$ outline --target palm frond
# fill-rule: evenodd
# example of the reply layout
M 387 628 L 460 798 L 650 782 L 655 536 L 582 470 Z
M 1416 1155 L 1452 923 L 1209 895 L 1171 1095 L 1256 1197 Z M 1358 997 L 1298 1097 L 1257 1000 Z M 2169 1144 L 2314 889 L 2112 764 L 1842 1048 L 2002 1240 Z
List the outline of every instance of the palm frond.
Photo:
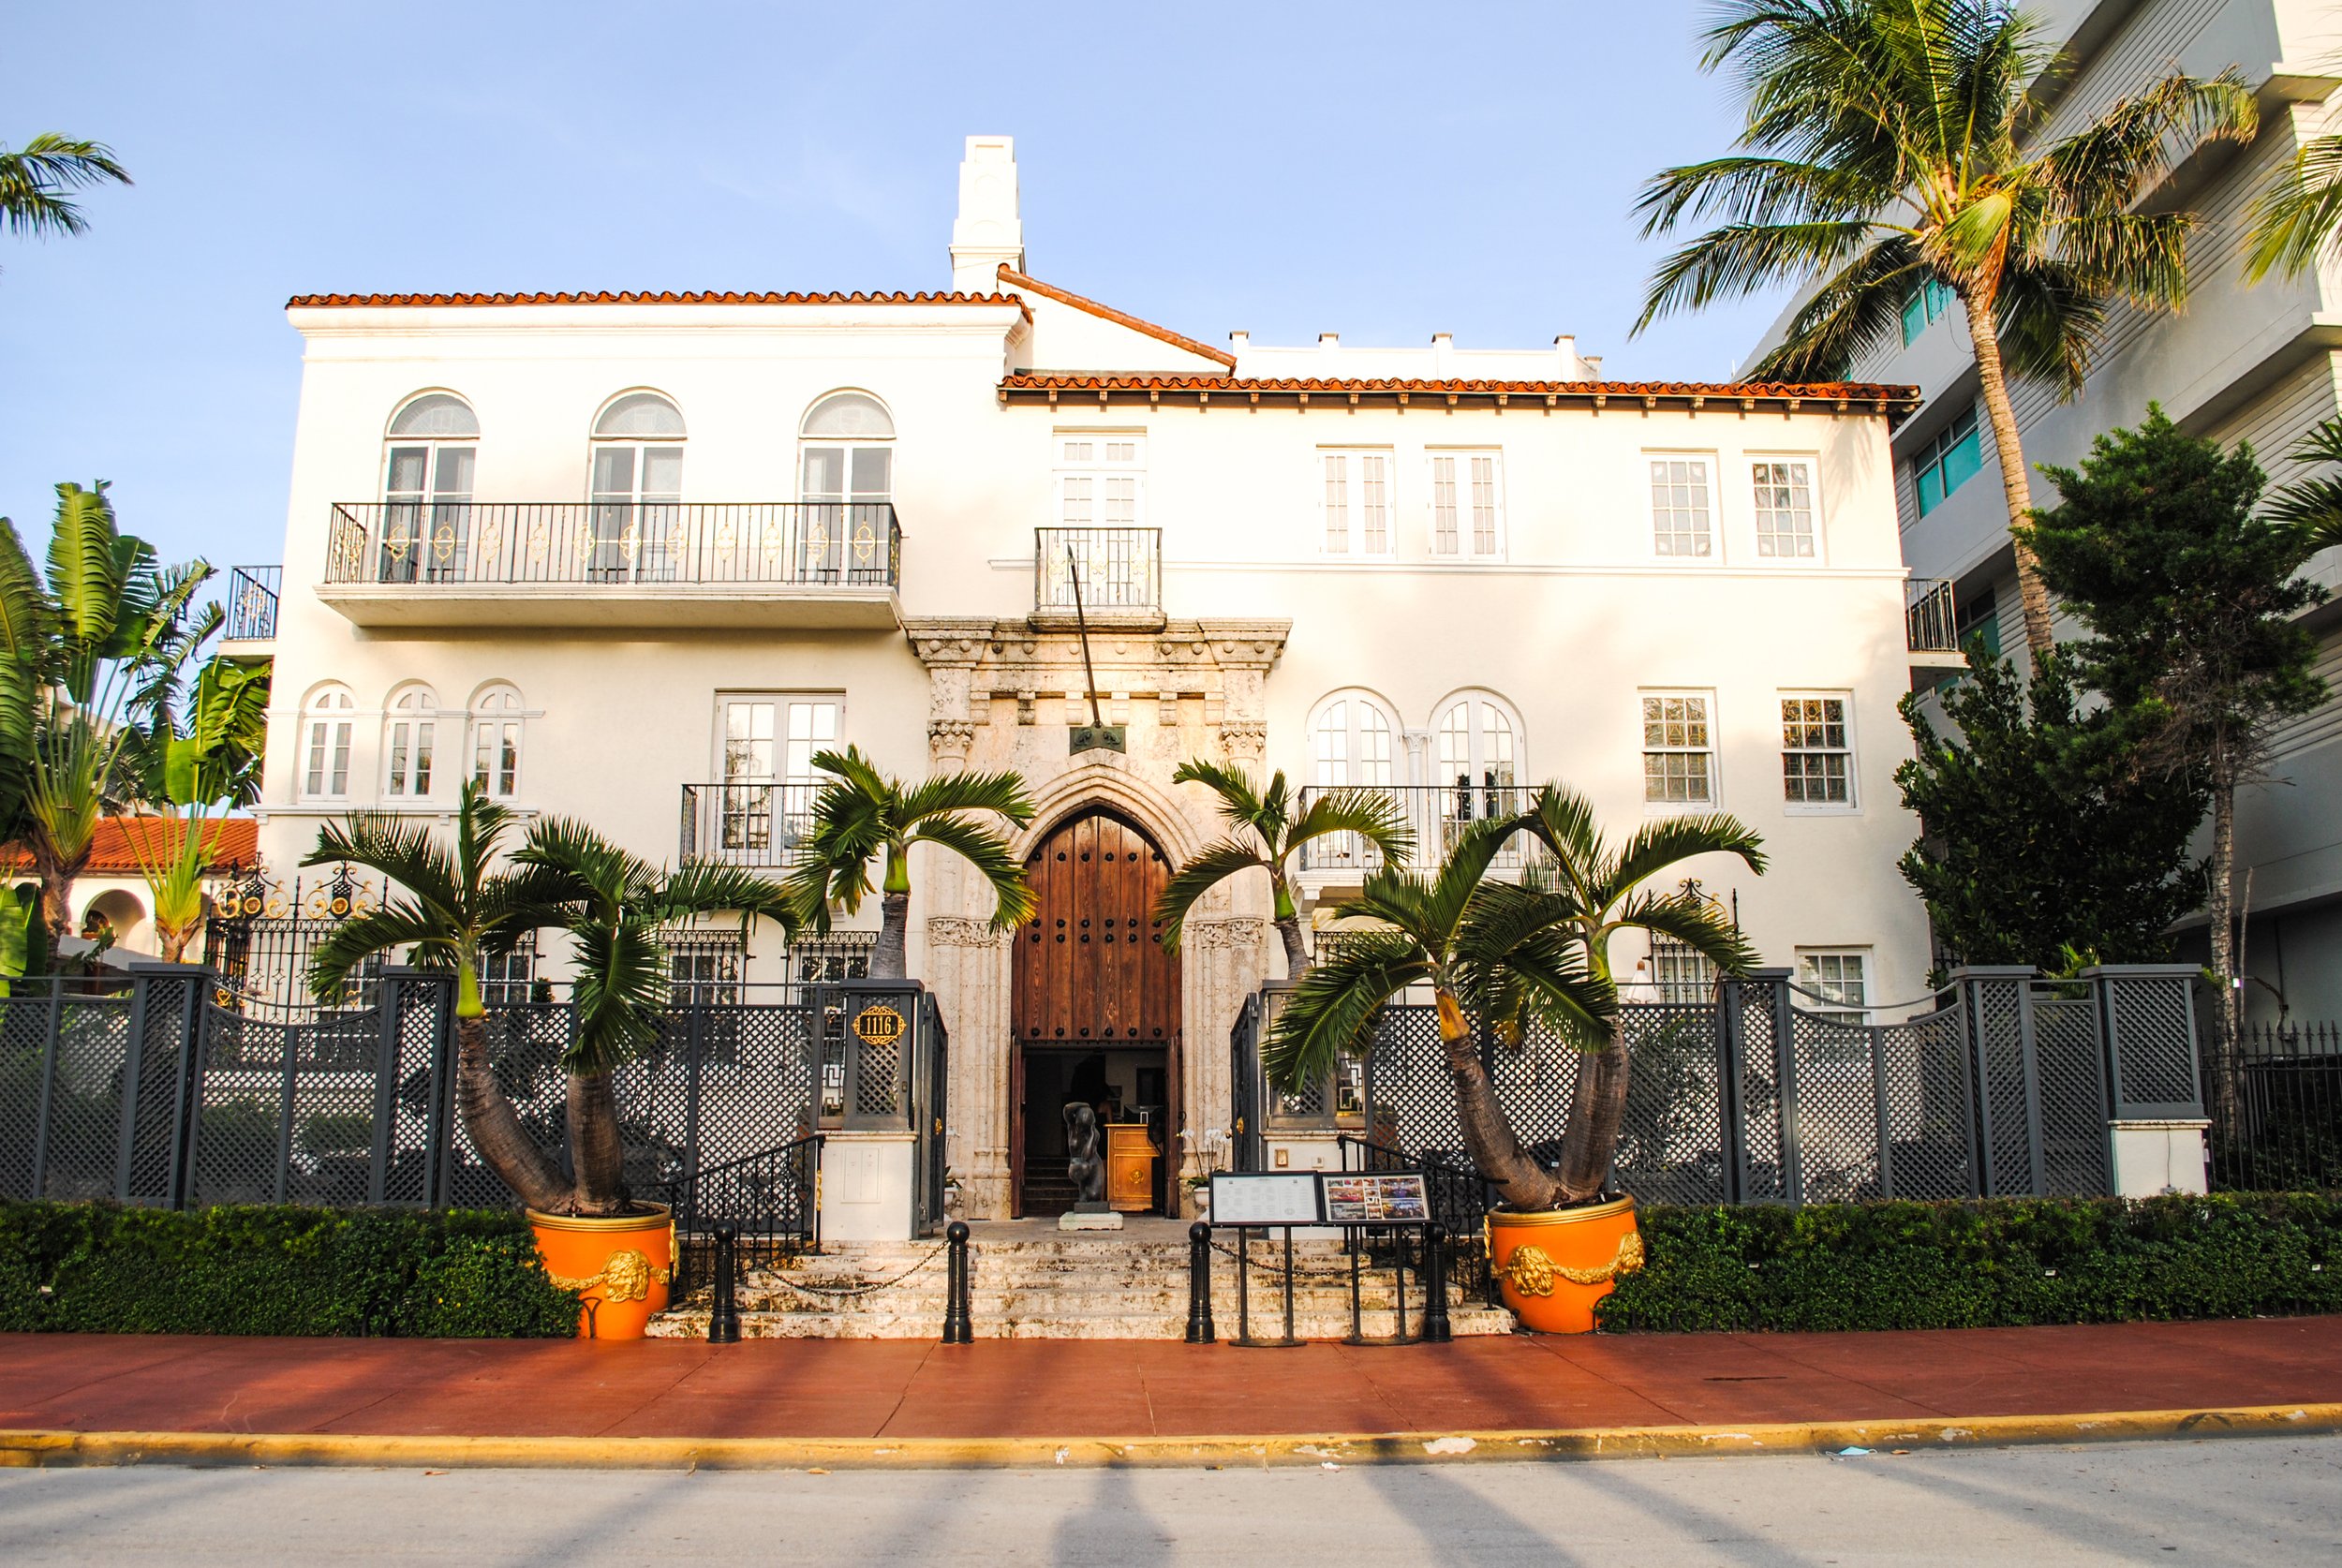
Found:
M 1187 914 L 1203 895 L 1224 880 L 1251 870 L 1269 870 L 1268 862 L 1258 850 L 1232 838 L 1211 845 L 1179 865 L 1166 881 L 1152 914 L 1162 926 L 1161 943 L 1167 952 L 1178 953 Z
M 1358 1054 L 1369 1043 L 1376 1013 L 1385 1003 L 1410 985 L 1431 980 L 1434 969 L 1418 945 L 1405 934 L 1368 932 L 1350 937 L 1316 962 L 1300 979 L 1275 1020 L 1262 1053 L 1263 1066 L 1273 1088 L 1288 1092 L 1332 1071 L 1345 1056 Z
M 1373 845 L 1386 864 L 1401 864 L 1412 859 L 1416 846 L 1415 834 L 1398 799 L 1387 791 L 1371 789 L 1340 789 L 1316 796 L 1287 829 L 1281 848 L 1287 855 L 1312 841 L 1336 834 L 1356 835 Z
M 2342 132 L 2317 137 L 2306 142 L 2254 204 L 2252 237 L 2246 261 L 2247 280 L 2258 282 L 2275 271 L 2293 277 L 2311 270 L 2321 255 L 2342 255 Z
M 990 925 L 997 930 L 1008 930 L 1031 916 L 1038 902 L 1006 840 L 996 831 L 960 817 L 934 816 L 920 825 L 910 840 L 932 842 L 959 855 L 975 868 L 993 892 L 996 900 Z
M 1899 330 L 1905 302 L 1933 275 L 1908 237 L 1893 234 L 1878 242 L 1818 286 L 1790 321 L 1782 342 L 1749 370 L 1748 379 L 1758 381 L 1827 381 L 1845 378 L 1854 364 Z
M 577 1025 L 563 1058 L 564 1070 L 576 1075 L 609 1071 L 636 1057 L 656 1041 L 671 984 L 654 925 L 630 912 L 616 920 L 585 920 L 571 925 L 574 945 L 575 980 L 572 992 Z
M 41 132 L 16 151 L 0 148 L 0 215 L 11 232 L 25 236 L 83 233 L 87 221 L 65 193 L 111 181 L 129 185 L 130 177 L 108 146 L 96 141 Z
M 1180 763 L 1173 775 L 1173 783 L 1201 782 L 1219 797 L 1219 809 L 1226 821 L 1258 828 L 1265 816 L 1261 796 L 1242 769 L 1216 763 L 1205 759 L 1191 759 Z
M 122 603 L 125 578 L 117 574 L 115 547 L 120 538 L 112 509 L 105 495 L 109 485 L 100 480 L 89 490 L 71 482 L 59 483 L 47 565 L 50 595 L 59 613 L 63 636 L 77 648 L 92 655 L 111 638 Z M 91 700 L 85 673 L 67 682 L 78 703 Z
M 401 947 L 419 948 L 421 956 L 452 959 L 450 930 L 446 924 L 408 900 L 393 898 L 378 910 L 353 915 L 334 925 L 329 934 L 311 950 L 306 981 L 313 998 L 329 1005 L 342 998 L 351 973 L 375 955 Z
M 320 826 L 317 844 L 300 864 L 305 866 L 344 861 L 375 871 L 405 890 L 437 917 L 453 925 L 463 902 L 464 886 L 450 851 L 425 827 L 386 815 L 356 812 L 341 822 L 328 821 Z
M 897 819 L 902 829 L 911 831 L 933 817 L 959 812 L 986 812 L 999 815 L 1020 827 L 1031 821 L 1035 807 L 1020 775 L 1011 770 L 989 773 L 942 773 L 922 782 L 901 793 Z
M 1629 333 L 1635 336 L 1667 316 L 1788 285 L 1801 284 L 1867 253 L 1881 236 L 1876 226 L 1860 218 L 1832 221 L 1726 224 L 1703 233 L 1665 258 L 1649 286 L 1642 310 Z
M 1737 856 L 1753 871 L 1762 875 L 1767 864 L 1760 836 L 1730 814 L 1713 813 L 1666 817 L 1646 822 L 1630 836 L 1590 891 L 1592 910 L 1607 910 L 1646 880 L 1687 860 L 1704 854 L 1720 853 Z
M 1657 895 L 1647 891 L 1630 895 L 1614 915 L 1612 925 L 1651 931 L 1690 946 L 1723 973 L 1736 978 L 1746 977 L 1759 962 L 1759 955 L 1730 919 L 1709 899 L 1680 894 Z
M 661 924 L 709 914 L 738 913 L 745 924 L 763 918 L 782 926 L 784 939 L 794 939 L 797 919 L 791 894 L 782 882 L 741 867 L 712 861 L 685 862 L 662 880 L 652 901 Z
M 2295 529 L 2306 554 L 2342 544 L 2342 470 L 2297 481 L 2279 490 L 2264 510 L 2271 522 Z M 2313 429 L 2288 455 L 2296 463 L 2342 465 L 2342 420 L 2327 420 Z

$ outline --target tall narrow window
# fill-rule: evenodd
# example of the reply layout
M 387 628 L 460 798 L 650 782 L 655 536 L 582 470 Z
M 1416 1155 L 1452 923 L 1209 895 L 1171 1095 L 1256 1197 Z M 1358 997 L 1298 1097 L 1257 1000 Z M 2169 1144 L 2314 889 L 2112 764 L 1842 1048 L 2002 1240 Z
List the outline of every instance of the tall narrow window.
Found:
M 1497 558 L 1503 555 L 1503 506 L 1501 453 L 1493 451 L 1430 452 L 1430 457 L 1433 549 L 1435 555 Z
M 837 700 L 750 694 L 724 696 L 719 703 L 720 824 L 716 841 L 723 850 L 751 855 L 779 853 L 792 849 L 809 829 L 812 802 L 822 780 L 812 762 L 817 752 L 835 747 L 841 736 L 842 705 Z
M 1391 554 L 1391 453 L 1383 451 L 1321 450 L 1318 453 L 1321 484 L 1322 546 L 1327 555 L 1384 557 Z
M 377 576 L 381 582 L 455 581 L 468 576 L 469 525 L 479 429 L 471 407 L 453 394 L 436 392 L 414 397 L 398 409 L 391 421 L 384 467 L 384 508 L 377 538 Z
M 1703 458 L 1666 457 L 1649 461 L 1654 554 L 1665 557 L 1708 557 L 1712 551 L 1711 502 L 1708 462 Z
M 1816 555 L 1815 510 L 1810 463 L 1801 459 L 1759 460 L 1753 465 L 1754 498 L 1757 553 L 1760 557 L 1810 558 Z
M 616 397 L 599 414 L 593 430 L 591 540 L 587 550 L 589 577 L 594 581 L 619 582 L 673 578 L 688 548 L 680 508 L 686 429 L 674 403 L 656 392 L 634 392 Z
M 1980 442 L 1975 406 L 1964 408 L 1940 432 L 1914 453 L 1911 461 L 1920 513 L 1924 517 L 1980 468 Z
M 428 799 L 432 791 L 437 725 L 437 697 L 426 688 L 407 688 L 394 698 L 386 720 L 384 751 L 386 763 L 385 796 L 397 802 Z
M 1904 345 L 1908 346 L 1931 324 L 1941 317 L 1950 304 L 1953 296 L 1947 287 L 1931 276 L 1907 297 L 1902 308 L 1902 333 Z
M 1137 432 L 1060 433 L 1057 436 L 1058 520 L 1067 527 L 1127 527 L 1141 525 L 1144 509 L 1145 438 Z
M 1710 805 L 1716 799 L 1710 698 L 1701 693 L 1646 693 L 1641 699 L 1646 803 L 1664 806 Z
M 1362 693 L 1353 692 L 1333 697 L 1320 704 L 1312 720 L 1313 791 L 1317 792 L 1344 789 L 1370 789 L 1396 792 L 1394 742 L 1399 726 L 1379 702 Z M 1378 865 L 1380 857 L 1367 841 L 1354 834 L 1328 835 L 1306 847 L 1307 868 Z
M 1843 695 L 1784 696 L 1781 700 L 1785 800 L 1792 806 L 1849 807 L 1853 803 L 1850 739 L 1846 718 L 1847 699 Z
M 472 776 L 474 783 L 494 800 L 511 800 L 518 795 L 518 769 L 522 748 L 523 728 L 520 693 L 509 687 L 492 687 L 482 694 L 474 709 Z
M 305 714 L 302 795 L 310 800 L 335 800 L 347 798 L 355 703 L 346 688 L 327 688 L 311 698 Z
M 893 520 L 892 493 L 896 429 L 887 407 L 876 397 L 861 392 L 837 392 L 817 400 L 803 420 L 800 499 L 805 505 L 799 532 L 802 570 L 809 581 L 870 583 L 891 581 Z
M 1441 710 L 1433 722 L 1435 804 L 1442 830 L 1440 851 L 1443 858 L 1467 823 L 1520 810 L 1523 792 L 1519 789 L 1518 727 L 1511 713 L 1490 696 L 1475 693 L 1459 698 Z
M 1430 459 L 1433 550 L 1435 554 L 1448 555 L 1458 555 L 1459 502 L 1455 455 L 1436 452 Z

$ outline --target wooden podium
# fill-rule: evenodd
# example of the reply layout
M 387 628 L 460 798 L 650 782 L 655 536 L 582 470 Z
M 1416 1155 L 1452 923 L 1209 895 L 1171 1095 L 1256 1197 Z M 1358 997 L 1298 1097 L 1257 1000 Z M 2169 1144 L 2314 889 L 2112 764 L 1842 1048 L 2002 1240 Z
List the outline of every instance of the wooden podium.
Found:
M 1159 1152 L 1150 1139 L 1150 1130 L 1146 1124 L 1109 1124 L 1107 1128 L 1107 1206 L 1118 1212 L 1147 1212 L 1155 1206 L 1154 1179 Z

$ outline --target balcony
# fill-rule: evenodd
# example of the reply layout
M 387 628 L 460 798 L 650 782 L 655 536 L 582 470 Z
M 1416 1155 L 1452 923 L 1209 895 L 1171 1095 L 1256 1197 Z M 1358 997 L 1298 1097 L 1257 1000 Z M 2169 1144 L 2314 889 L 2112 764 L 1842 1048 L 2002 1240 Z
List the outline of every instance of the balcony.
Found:
M 896 624 L 902 536 L 894 507 L 877 503 L 340 503 L 332 508 L 321 599 L 356 624 L 367 626 L 891 628 Z
M 682 785 L 679 857 L 686 860 L 713 860 L 749 868 L 783 869 L 794 865 L 798 850 L 810 832 L 814 800 L 823 785 L 814 781 L 780 782 L 749 780 Z
M 222 652 L 231 658 L 266 658 L 275 635 L 280 597 L 282 566 L 238 566 L 231 569 L 224 600 L 225 623 L 222 637 Z
M 1965 667 L 1958 634 L 1953 585 L 1949 581 L 1914 578 L 1906 583 L 1906 638 L 1910 665 L 1916 669 L 1958 669 Z
M 1165 624 L 1162 599 L 1161 530 L 1138 527 L 1044 527 L 1036 529 L 1034 609 L 1030 622 L 1037 628 L 1074 628 L 1079 615 L 1093 627 L 1159 629 Z
M 1475 785 L 1460 782 L 1451 786 L 1370 786 L 1364 791 L 1395 801 L 1414 833 L 1416 848 L 1412 865 L 1429 873 L 1444 864 L 1461 836 L 1474 822 L 1526 811 L 1536 791 L 1533 787 L 1508 783 Z M 1354 882 L 1383 865 L 1383 857 L 1369 840 L 1356 834 L 1336 834 L 1313 840 L 1301 847 L 1299 871 L 1318 886 Z M 1509 836 L 1490 863 L 1490 873 L 1511 880 L 1532 864 L 1549 860 L 1543 847 L 1524 833 Z M 1337 791 L 1311 786 L 1302 791 L 1302 806 Z

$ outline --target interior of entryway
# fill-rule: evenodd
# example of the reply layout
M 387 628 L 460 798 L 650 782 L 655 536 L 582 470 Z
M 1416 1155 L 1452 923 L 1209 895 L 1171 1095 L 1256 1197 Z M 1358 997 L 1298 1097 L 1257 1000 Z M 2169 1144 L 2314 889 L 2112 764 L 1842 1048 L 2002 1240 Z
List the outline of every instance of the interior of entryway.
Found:
M 1065 1106 L 1080 1102 L 1098 1110 L 1107 1144 L 1110 1206 L 1125 1213 L 1176 1213 L 1179 1075 L 1179 963 L 1161 948 L 1153 910 L 1171 869 L 1160 848 L 1135 822 L 1099 807 L 1075 816 L 1051 830 L 1027 855 L 1026 871 L 1038 901 L 1036 912 L 1017 934 L 1013 961 L 1010 1147 L 1014 1212 L 1017 1217 L 1062 1214 L 1076 1197 L 1067 1172 Z

